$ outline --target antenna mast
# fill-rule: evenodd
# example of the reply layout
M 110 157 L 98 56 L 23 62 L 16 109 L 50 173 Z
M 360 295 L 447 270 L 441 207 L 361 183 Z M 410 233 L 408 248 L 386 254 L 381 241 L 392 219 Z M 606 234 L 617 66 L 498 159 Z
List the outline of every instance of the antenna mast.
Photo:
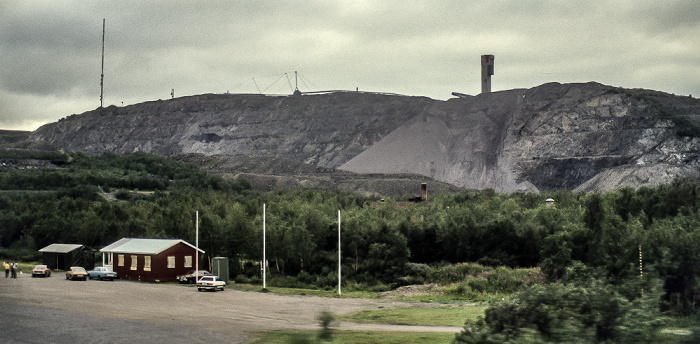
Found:
M 103 25 L 102 46 L 102 61 L 100 87 L 101 91 L 100 96 L 100 106 L 102 109 L 103 105 L 103 95 L 104 67 L 104 52 L 105 32 L 105 18 L 103 18 Z
M 298 86 L 298 74 L 296 70 L 295 72 L 295 89 L 293 93 L 294 96 L 297 96 L 303 94 L 299 91 Z

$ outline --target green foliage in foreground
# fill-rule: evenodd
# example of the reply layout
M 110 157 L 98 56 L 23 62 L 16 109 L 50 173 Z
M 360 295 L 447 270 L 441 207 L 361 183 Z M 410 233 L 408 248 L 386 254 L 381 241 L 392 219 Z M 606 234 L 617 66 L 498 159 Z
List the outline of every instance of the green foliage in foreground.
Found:
M 644 286 L 635 282 L 617 289 L 594 280 L 580 285 L 564 285 L 557 283 L 544 286 L 536 286 L 519 293 L 509 300 L 494 304 L 485 311 L 485 316 L 476 320 L 467 321 L 462 332 L 456 336 L 455 343 L 549 342 L 554 343 L 578 342 L 599 343 L 656 343 L 663 322 L 658 309 L 658 293 L 653 286 Z

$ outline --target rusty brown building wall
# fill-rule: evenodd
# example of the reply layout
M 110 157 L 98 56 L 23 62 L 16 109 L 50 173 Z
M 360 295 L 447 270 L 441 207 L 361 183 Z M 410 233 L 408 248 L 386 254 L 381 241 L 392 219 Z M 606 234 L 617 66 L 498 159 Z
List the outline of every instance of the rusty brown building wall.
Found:
M 120 279 L 151 281 L 167 282 L 176 280 L 176 276 L 184 274 L 195 269 L 195 249 L 182 243 L 179 243 L 157 255 L 134 254 L 127 252 L 115 252 L 113 270 L 118 273 Z M 174 257 L 174 267 L 168 267 L 168 257 Z M 148 256 L 151 260 L 150 269 L 147 269 L 145 265 Z M 185 265 L 187 256 L 191 257 L 191 267 Z M 136 260 L 135 269 L 132 269 L 134 257 Z M 123 255 L 123 264 L 120 264 L 120 255 Z M 200 254 L 200 270 L 202 266 L 202 257 Z

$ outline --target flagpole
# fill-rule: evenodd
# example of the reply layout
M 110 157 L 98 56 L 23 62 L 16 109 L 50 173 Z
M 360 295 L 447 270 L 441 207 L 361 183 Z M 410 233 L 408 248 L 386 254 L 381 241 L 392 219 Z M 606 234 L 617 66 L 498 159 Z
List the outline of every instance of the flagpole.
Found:
M 263 267 L 263 289 L 266 289 L 266 218 L 265 220 L 266 212 L 266 204 L 263 204 L 263 259 L 262 263 Z
M 338 210 L 338 295 L 341 296 L 341 219 L 340 210 Z
M 198 281 L 198 273 L 199 269 L 198 260 L 199 255 L 198 240 L 198 225 L 199 221 L 198 220 L 198 211 L 196 211 L 196 246 L 195 259 L 196 263 L 195 266 L 195 281 Z

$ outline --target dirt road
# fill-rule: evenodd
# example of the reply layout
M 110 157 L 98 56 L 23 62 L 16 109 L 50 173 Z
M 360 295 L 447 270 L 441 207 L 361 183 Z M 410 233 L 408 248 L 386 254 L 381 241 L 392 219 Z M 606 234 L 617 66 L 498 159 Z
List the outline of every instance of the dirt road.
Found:
M 367 309 L 413 306 L 409 303 L 376 300 L 298 296 L 284 296 L 254 292 L 227 290 L 220 292 L 199 292 L 191 286 L 120 281 L 67 281 L 60 272 L 48 278 L 33 278 L 29 275 L 20 275 L 18 279 L 0 278 L 0 342 L 19 343 L 73 343 L 78 342 L 133 343 L 138 342 L 161 343 L 202 342 L 215 343 L 248 343 L 253 341 L 256 332 L 280 329 L 318 329 L 317 315 L 324 310 L 340 316 Z M 341 322 L 336 328 L 343 330 L 441 332 L 458 332 L 461 328 L 363 324 Z

